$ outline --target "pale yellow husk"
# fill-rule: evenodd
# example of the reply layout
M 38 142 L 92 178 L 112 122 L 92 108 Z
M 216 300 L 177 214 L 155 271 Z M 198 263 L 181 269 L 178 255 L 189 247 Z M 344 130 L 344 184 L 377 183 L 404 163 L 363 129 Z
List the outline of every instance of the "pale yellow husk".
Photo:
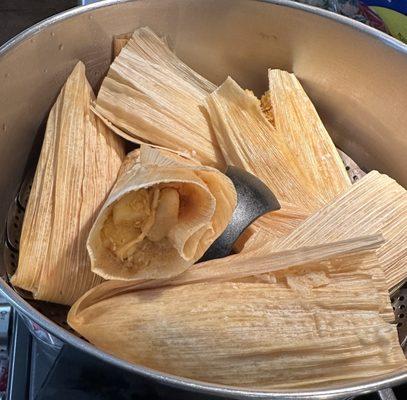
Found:
M 368 378 L 406 369 L 406 361 L 399 345 L 395 326 L 387 322 L 390 318 L 391 310 L 384 282 L 380 278 L 380 266 L 374 251 L 382 241 L 377 236 L 299 250 L 289 253 L 274 253 L 264 257 L 251 259 L 249 272 L 247 259 L 239 262 L 240 255 L 234 256 L 234 262 L 219 260 L 198 265 L 173 280 L 141 283 L 109 281 L 91 290 L 74 305 L 68 316 L 68 323 L 83 336 L 100 348 L 123 359 L 165 372 L 208 382 L 245 387 L 254 389 L 303 388 L 321 387 Z M 267 272 L 266 268 L 275 275 L 271 283 L 249 282 L 236 282 L 251 273 Z M 146 283 L 156 287 L 147 289 Z
M 271 251 L 293 249 L 298 247 L 326 243 L 378 232 L 382 233 L 386 241 L 377 253 L 384 270 L 389 289 L 393 288 L 406 278 L 407 274 L 407 191 L 394 180 L 373 170 L 353 185 L 349 189 L 306 220 L 287 237 L 276 240 L 270 235 L 269 240 L 265 239 L 264 232 L 259 239 L 263 245 L 266 241 L 264 251 Z
M 107 279 L 130 280 L 134 279 L 169 278 L 182 272 L 198 260 L 212 243 L 223 231 L 229 223 L 236 204 L 236 192 L 231 180 L 214 168 L 201 166 L 198 162 L 186 159 L 171 152 L 142 145 L 140 151 L 130 154 L 124 162 L 118 179 L 99 215 L 90 233 L 87 245 L 92 265 L 92 271 Z
M 124 155 L 124 150 L 119 138 L 108 130 L 90 111 L 90 104 L 94 97 L 85 75 L 85 68 L 82 63 L 78 63 L 63 88 L 49 115 L 43 144 L 25 215 L 20 243 L 19 263 L 16 273 L 11 280 L 12 284 L 33 293 L 34 298 L 69 305 L 85 292 L 103 280 L 90 271 L 90 262 L 86 249 L 87 236 L 99 210 L 115 180 Z
M 212 94 L 217 87 L 201 77 L 180 61 L 169 49 L 165 42 L 146 27 L 136 31 L 129 41 L 126 35 L 113 39 L 116 51 L 122 50 L 112 65 L 99 93 L 95 110 L 112 128 L 115 132 L 134 142 L 147 141 L 179 151 L 189 152 L 202 162 L 222 169 L 225 163 L 242 167 L 258 176 L 273 190 L 282 205 L 282 209 L 270 218 L 264 217 L 261 222 L 252 226 L 234 247 L 239 251 L 248 237 L 260 227 L 270 224 L 269 230 L 277 238 L 288 234 L 302 221 L 298 216 L 307 217 L 349 186 L 350 182 L 343 165 L 330 138 L 311 103 L 295 77 L 285 74 L 281 71 L 270 71 L 270 89 L 263 97 L 261 102 L 251 93 L 243 90 L 230 78 Z M 206 95 L 210 120 L 204 107 Z M 289 114 L 283 112 L 285 108 L 290 110 Z M 296 210 L 293 218 L 292 209 Z
M 281 70 L 270 69 L 268 73 L 269 81 L 269 94 L 276 129 L 282 136 L 290 152 L 295 155 L 295 162 L 301 169 L 304 184 L 312 188 L 313 192 L 326 204 L 350 187 L 351 183 L 341 159 L 330 137 L 318 115 L 314 106 L 302 87 L 295 75 Z
M 219 144 L 227 164 L 240 167 L 260 178 L 274 193 L 279 201 L 294 205 L 311 211 L 320 208 L 322 204 L 319 199 L 306 184 L 302 182 L 300 168 L 295 159 L 296 155 L 287 148 L 284 140 L 268 121 L 262 112 L 259 100 L 250 92 L 243 90 L 230 76 L 220 87 L 207 97 L 207 109 Z
M 116 127 L 116 131 L 127 139 L 138 143 L 142 141 L 160 145 L 174 150 L 194 152 L 198 160 L 207 165 L 224 168 L 224 161 L 202 105 L 207 94 L 213 91 L 216 87 L 187 66 L 172 53 L 164 41 L 159 38 L 149 28 L 139 28 L 133 35 L 117 56 L 111 66 L 98 94 L 95 111 Z

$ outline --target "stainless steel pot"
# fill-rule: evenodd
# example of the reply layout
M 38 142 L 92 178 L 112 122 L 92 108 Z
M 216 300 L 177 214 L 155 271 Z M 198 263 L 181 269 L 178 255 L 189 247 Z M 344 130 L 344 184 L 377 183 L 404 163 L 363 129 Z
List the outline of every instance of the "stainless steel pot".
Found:
M 130 1 L 110 0 L 62 13 L 30 28 L 0 48 L 0 221 L 4 221 L 8 207 L 21 181 L 34 139 L 66 77 L 78 60 L 85 61 L 91 83 L 96 87 L 107 70 L 111 59 L 111 35 L 129 32 L 139 26 L 148 25 L 159 33 L 168 36 L 177 54 L 193 68 L 216 83 L 220 83 L 229 73 L 242 85 L 261 93 L 266 87 L 266 69 L 271 66 L 293 71 L 302 81 L 338 145 L 366 169 L 376 168 L 387 173 L 407 186 L 407 47 L 386 35 L 349 19 L 321 10 L 287 1 L 207 0 L 168 0 Z M 6 281 L 0 281 L 0 290 L 20 312 L 60 340 L 116 367 L 155 381 L 187 390 L 232 398 L 271 398 L 275 399 L 340 398 L 374 390 L 407 381 L 407 373 L 379 377 L 373 381 L 361 381 L 348 386 L 309 391 L 260 392 L 207 384 L 165 374 L 125 362 L 102 352 L 58 326 L 32 307 L 7 285 Z

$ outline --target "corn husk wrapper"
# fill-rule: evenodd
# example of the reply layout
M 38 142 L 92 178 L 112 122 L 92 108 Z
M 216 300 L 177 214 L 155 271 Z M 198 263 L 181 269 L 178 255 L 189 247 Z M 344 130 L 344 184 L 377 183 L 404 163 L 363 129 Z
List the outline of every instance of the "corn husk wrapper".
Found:
M 225 100 L 240 99 L 240 104 L 234 104 L 237 111 L 234 116 L 232 108 L 222 110 L 230 119 L 222 122 L 231 126 L 216 131 L 217 139 L 202 115 L 205 95 L 215 90 L 215 86 L 198 75 L 178 59 L 169 49 L 167 45 L 147 28 L 138 29 L 129 41 L 125 34 L 113 41 L 117 52 L 126 44 L 124 50 L 113 64 L 100 92 L 95 112 L 103 118 L 117 132 L 127 139 L 138 142 L 142 139 L 180 151 L 197 152 L 198 159 L 207 164 L 223 168 L 224 163 L 218 155 L 214 164 L 207 156 L 210 146 L 218 153 L 217 140 L 220 144 L 223 156 L 230 164 L 240 166 L 252 172 L 263 180 L 272 181 L 271 189 L 284 184 L 290 186 L 276 193 L 283 207 L 276 219 L 263 218 L 263 225 L 273 221 L 269 229 L 277 238 L 286 235 L 298 226 L 299 218 L 290 221 L 289 211 L 285 207 L 298 209 L 297 214 L 308 216 L 319 208 L 350 183 L 333 144 L 310 101 L 294 77 L 285 81 L 274 79 L 270 83 L 270 87 L 275 86 L 276 94 L 270 91 L 265 94 L 260 103 L 254 96 L 237 89 L 230 91 Z M 235 246 L 235 250 L 241 250 L 245 239 L 258 229 L 257 223 L 251 227 Z M 173 122 L 169 122 L 166 129 L 157 126 L 168 119 L 167 110 L 171 118 L 177 117 L 176 124 L 183 125 L 175 130 Z M 153 101 L 144 113 L 140 113 L 140 103 L 144 103 L 144 94 Z M 297 155 L 305 151 L 310 167 L 304 173 L 304 165 Z M 211 140 L 203 155 L 198 153 L 209 143 L 198 143 L 202 136 Z M 191 120 L 195 121 L 194 136 L 184 130 L 191 128 Z M 156 66 L 165 73 L 165 82 L 157 75 Z M 290 103 L 290 94 L 293 90 L 300 99 Z M 289 85 L 289 91 L 279 90 L 281 82 Z M 182 77 L 182 83 L 168 77 L 174 72 L 177 77 Z M 286 115 L 280 110 L 285 107 L 290 109 L 292 114 Z M 123 102 L 117 103 L 116 99 L 123 94 Z M 151 117 L 157 109 L 161 117 Z M 275 170 L 276 174 L 269 174 L 267 167 Z M 226 88 L 220 88 L 217 92 L 227 92 Z M 242 131 L 246 131 L 244 139 L 240 138 Z M 322 188 L 324 183 L 329 186 L 333 183 L 333 187 Z M 246 120 L 245 112 L 252 115 Z M 129 94 L 128 88 L 136 89 Z M 280 195 L 292 197 L 287 200 Z M 260 144 L 260 152 L 255 150 Z M 167 102 L 170 97 L 170 110 Z M 283 130 L 286 124 L 288 133 Z M 277 131 L 272 127 L 277 124 Z M 172 138 L 175 131 L 177 138 Z M 291 140 L 288 147 L 287 138 Z M 122 82 L 125 87 L 119 87 Z M 176 91 L 177 95 L 169 92 Z
M 119 138 L 108 130 L 90 111 L 90 103 L 93 99 L 93 93 L 86 79 L 84 64 L 78 63 L 69 77 L 49 115 L 43 144 L 25 215 L 20 243 L 20 250 L 18 268 L 11 280 L 12 284 L 33 293 L 34 298 L 69 305 L 75 301 L 85 292 L 102 281 L 100 277 L 92 273 L 86 249 L 86 240 L 91 227 L 101 206 L 113 184 L 124 156 L 124 150 Z
M 92 264 L 92 270 L 106 279 L 119 279 L 124 280 L 162 278 L 169 278 L 184 271 L 201 257 L 210 245 L 223 231 L 229 223 L 236 204 L 236 192 L 232 183 L 226 176 L 214 168 L 202 166 L 195 161 L 187 160 L 173 153 L 143 145 L 138 158 L 130 155 L 123 165 L 121 174 L 102 209 L 89 235 L 88 248 Z
M 230 281 L 230 273 L 236 273 L 236 264 L 224 263 L 213 267 L 210 261 L 177 277 L 178 283 L 173 281 L 149 282 L 156 287 L 148 289 L 140 283 L 109 281 L 90 291 L 75 304 L 68 315 L 68 321 L 71 326 L 96 346 L 123 359 L 165 372 L 208 382 L 261 389 L 321 387 L 338 383 L 343 383 L 406 369 L 406 361 L 398 343 L 396 327 L 387 322 L 390 307 L 388 296 L 384 298 L 377 288 L 370 273 L 380 268 L 374 251 L 381 242 L 376 236 L 312 249 L 301 249 L 289 254 L 270 254 L 269 262 L 253 260 L 250 273 L 264 272 L 266 264 L 272 269 L 273 261 L 279 259 L 280 267 L 289 258 L 293 262 L 292 266 L 278 272 L 274 283 L 244 282 Z M 194 283 L 193 274 L 205 275 L 205 269 L 207 282 Z M 237 266 L 243 278 L 248 261 Z M 307 254 L 301 262 L 301 253 Z
M 287 237 L 274 241 L 272 234 L 264 251 L 290 249 L 303 246 L 315 245 L 378 232 L 382 233 L 386 241 L 384 245 L 378 250 L 378 256 L 386 277 L 389 290 L 404 280 L 407 275 L 407 194 L 406 190 L 391 178 L 376 171 L 372 171 L 361 179 L 343 194 L 324 207 L 305 221 Z M 264 235 L 260 239 L 262 243 L 266 242 Z
M 283 139 L 268 121 L 262 112 L 259 100 L 250 92 L 244 91 L 230 76 L 220 87 L 207 97 L 207 109 L 216 134 L 217 139 L 227 164 L 242 168 L 260 178 L 273 192 L 279 201 L 298 206 L 308 210 L 318 209 L 322 204 L 301 179 L 300 167 L 295 163 L 295 154 L 289 152 Z
M 103 82 L 96 101 L 95 112 L 115 127 L 115 132 L 127 139 L 137 143 L 148 142 L 179 151 L 190 151 L 204 164 L 221 168 L 225 166 L 223 158 L 202 105 L 207 94 L 213 91 L 216 87 L 187 66 L 172 53 L 164 41 L 159 38 L 149 28 L 141 28 L 136 31 L 114 60 Z
M 220 280 L 224 281 L 229 280 L 245 282 L 264 282 L 287 285 L 300 294 L 310 294 L 310 290 L 314 287 L 323 286 L 334 291 L 337 284 L 344 285 L 348 284 L 353 287 L 354 281 L 359 279 L 356 274 L 363 274 L 369 277 L 369 285 L 374 287 L 373 291 L 381 314 L 387 321 L 394 321 L 394 315 L 390 305 L 385 276 L 382 268 L 378 263 L 377 257 L 371 250 L 378 249 L 383 242 L 382 235 L 374 235 L 370 237 L 358 238 L 320 245 L 285 251 L 271 253 L 263 248 L 247 246 L 244 253 L 199 264 L 174 279 L 168 284 L 173 285 Z M 366 256 L 360 257 L 359 263 L 355 266 L 355 259 L 347 256 L 354 248 L 358 248 L 358 258 L 363 251 L 370 252 L 370 257 Z M 330 262 L 323 262 L 329 258 Z M 260 234 L 262 229 L 255 233 Z
M 267 243 L 269 244 L 275 240 L 289 235 L 292 232 L 309 216 L 307 212 L 294 207 L 288 208 L 286 204 L 283 211 L 278 211 L 262 216 L 246 229 L 235 244 L 233 249 L 237 252 L 246 251 L 254 244 L 258 247 Z M 350 180 L 356 181 L 366 175 L 366 174 L 352 159 L 339 149 L 337 149 L 341 159 L 345 166 Z M 274 117 L 270 103 L 270 95 L 268 91 L 261 100 L 262 111 L 269 114 L 268 118 L 274 122 Z
M 350 187 L 351 183 L 341 159 L 336 148 L 318 115 L 313 105 L 295 75 L 281 70 L 274 70 L 270 69 L 268 73 L 269 81 L 269 93 L 276 130 L 282 134 L 290 152 L 295 155 L 295 162 L 300 166 L 304 184 L 312 188 L 314 193 L 326 204 Z

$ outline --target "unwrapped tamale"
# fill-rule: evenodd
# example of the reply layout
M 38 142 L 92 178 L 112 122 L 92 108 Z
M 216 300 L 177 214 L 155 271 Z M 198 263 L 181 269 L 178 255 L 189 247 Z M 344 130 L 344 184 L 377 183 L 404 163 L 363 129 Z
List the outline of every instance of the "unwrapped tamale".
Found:
M 185 272 L 190 278 L 182 280 L 182 274 L 174 280 L 152 283 L 157 286 L 149 289 L 139 283 L 111 281 L 104 283 L 85 294 L 72 308 L 68 316 L 68 323 L 79 333 L 101 349 L 131 362 L 172 374 L 208 382 L 256 389 L 301 388 L 324 387 L 402 370 L 406 369 L 406 361 L 399 345 L 395 326 L 388 322 L 391 309 L 384 282 L 373 284 L 373 277 L 380 266 L 374 251 L 381 242 L 372 237 L 324 247 L 298 249 L 290 255 L 293 265 L 277 271 L 274 283 L 223 281 L 235 268 L 234 262 L 216 266 L 223 269 L 224 276 L 210 263 L 223 261 L 217 260 L 201 264 L 200 269 L 208 269 L 207 280 L 196 283 L 190 279 L 193 274 L 204 274 L 197 266 Z M 265 270 L 266 259 L 259 263 L 253 258 L 251 272 L 246 259 L 240 266 L 250 274 Z M 287 261 L 287 254 L 269 254 L 269 268 L 273 269 L 273 260 Z M 235 255 L 235 262 L 242 255 Z M 307 256 L 301 261 L 302 253 Z
M 100 208 L 115 180 L 124 156 L 124 150 L 119 137 L 113 134 L 90 111 L 90 104 L 94 97 L 85 75 L 85 67 L 80 61 L 69 77 L 49 115 L 43 144 L 25 215 L 20 243 L 20 251 L 17 271 L 11 280 L 12 284 L 33 293 L 34 298 L 69 305 L 85 292 L 102 281 L 100 277 L 90 271 L 90 262 L 86 249 L 87 236 Z
M 129 140 L 137 142 L 142 141 L 160 145 L 178 151 L 189 151 L 195 154 L 198 160 L 207 165 L 224 167 L 224 161 L 202 105 L 207 94 L 217 87 L 191 69 L 175 56 L 164 41 L 147 28 L 141 28 L 135 31 L 112 64 L 97 96 L 95 111 L 115 127 L 115 131 Z
M 106 279 L 119 279 L 128 280 L 135 279 L 168 278 L 182 272 L 198 260 L 212 243 L 223 231 L 229 223 L 236 204 L 236 192 L 232 182 L 223 174 L 214 168 L 202 166 L 196 161 L 188 160 L 168 151 L 156 149 L 142 144 L 140 151 L 136 150 L 128 156 L 116 183 L 101 211 L 89 235 L 88 248 L 92 264 L 92 270 Z

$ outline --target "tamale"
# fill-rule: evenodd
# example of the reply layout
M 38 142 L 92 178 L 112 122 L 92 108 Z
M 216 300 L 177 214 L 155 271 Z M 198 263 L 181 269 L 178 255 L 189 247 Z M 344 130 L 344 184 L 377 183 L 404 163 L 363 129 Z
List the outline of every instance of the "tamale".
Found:
M 283 274 L 303 276 L 310 272 L 309 268 L 322 270 L 328 273 L 332 272 L 331 264 L 325 260 L 334 261 L 345 257 L 357 251 L 359 259 L 360 252 L 368 252 L 374 256 L 365 258 L 357 264 L 353 261 L 350 265 L 351 271 L 366 271 L 369 277 L 375 276 L 379 281 L 378 285 L 385 286 L 382 268 L 377 269 L 377 260 L 373 251 L 381 246 L 384 240 L 381 234 L 365 237 L 350 239 L 344 241 L 277 252 L 265 252 L 260 249 L 250 248 L 250 254 L 237 254 L 196 264 L 181 274 L 169 279 L 148 279 L 140 281 L 131 280 L 126 282 L 115 280 L 107 281 L 86 293 L 80 302 L 81 306 L 103 300 L 125 291 L 157 288 L 169 286 L 175 286 L 198 283 L 235 281 L 258 275 L 266 272 L 272 274 L 282 273 Z M 384 299 L 388 304 L 388 295 L 386 289 Z M 304 265 L 312 265 L 308 268 L 303 268 Z M 272 283 L 278 283 L 276 278 Z
M 198 160 L 207 165 L 224 168 L 224 161 L 202 105 L 207 94 L 217 87 L 202 77 L 186 65 L 173 54 L 165 43 L 148 28 L 139 28 L 132 36 L 111 65 L 107 75 L 103 82 L 96 101 L 95 111 L 116 127 L 115 131 L 127 139 L 139 143 L 141 140 L 179 151 L 195 152 Z
M 314 106 L 294 74 L 279 70 L 270 69 L 268 73 L 270 102 L 272 107 L 276 130 L 282 134 L 290 152 L 295 155 L 295 161 L 300 166 L 304 182 L 321 198 L 325 204 L 350 187 L 351 183 L 341 159 L 331 138 L 325 128 Z
M 250 92 L 243 90 L 230 76 L 220 87 L 207 97 L 207 110 L 223 155 L 227 164 L 240 167 L 260 178 L 274 193 L 279 201 L 295 205 L 311 211 L 319 208 L 322 204 L 319 200 L 301 180 L 300 166 L 295 161 L 295 154 L 290 154 L 283 139 L 268 121 L 262 113 L 258 99 Z
M 277 238 L 288 234 L 301 222 L 301 218 L 292 218 L 289 209 L 298 208 L 296 214 L 304 218 L 316 211 L 333 198 L 351 185 L 344 166 L 331 139 L 325 129 L 310 101 L 295 77 L 291 78 L 299 87 L 293 95 L 301 98 L 293 100 L 279 87 L 280 81 L 273 78 L 274 71 L 270 71 L 270 90 L 264 94 L 260 102 L 250 91 L 245 91 L 230 77 L 216 90 L 207 97 L 207 110 L 226 163 L 239 166 L 255 174 L 270 187 L 282 203 L 282 209 L 277 213 L 273 213 L 270 218 L 261 217 L 262 225 L 271 224 L 269 231 Z M 258 223 L 248 229 L 237 244 L 234 250 L 241 250 L 245 240 L 260 227 Z
M 277 239 L 286 236 L 293 232 L 310 214 L 292 206 L 289 208 L 286 204 L 283 205 L 284 211 L 280 210 L 276 212 L 266 214 L 262 216 L 246 229 L 236 242 L 233 247 L 236 252 L 239 252 L 246 248 L 246 242 L 256 242 L 263 241 L 269 243 Z M 366 174 L 352 159 L 339 149 L 337 149 L 341 159 L 345 166 L 350 180 L 355 182 Z M 266 99 L 270 97 L 268 91 L 262 98 L 262 109 L 263 113 L 273 114 L 268 104 Z M 274 117 L 265 115 L 267 118 L 274 119 Z
M 85 292 L 102 281 L 100 277 L 92 273 L 86 249 L 86 240 L 91 227 L 101 206 L 113 184 L 124 156 L 124 150 L 119 138 L 108 130 L 90 111 L 90 103 L 94 98 L 91 88 L 85 77 L 85 66 L 79 61 L 63 87 L 49 115 L 43 144 L 25 215 L 20 242 L 20 250 L 18 268 L 11 280 L 12 284 L 32 292 L 34 298 L 69 305 Z
M 268 250 L 281 250 L 330 242 L 358 236 L 381 232 L 386 240 L 385 244 L 377 251 L 380 262 L 383 266 L 389 290 L 407 277 L 407 191 L 394 180 L 373 170 L 353 185 L 344 193 L 328 204 L 305 221 L 289 235 L 276 241 L 269 241 Z
M 381 241 L 373 237 L 338 245 L 338 254 L 334 250 L 336 245 L 332 244 L 330 255 L 322 261 L 319 252 L 322 248 L 309 249 L 306 263 L 301 266 L 301 249 L 297 250 L 296 266 L 280 271 L 275 284 L 220 281 L 218 276 L 212 281 L 197 283 L 182 283 L 178 286 L 169 286 L 165 280 L 162 287 L 138 290 L 140 283 L 108 281 L 91 290 L 75 303 L 68 315 L 68 323 L 84 337 L 103 350 L 126 360 L 168 373 L 209 382 L 257 389 L 300 388 L 324 387 L 402 370 L 406 369 L 406 360 L 399 345 L 395 326 L 385 322 L 391 310 L 383 281 L 381 290 L 372 282 L 374 271 L 381 269 L 374 250 Z M 213 274 L 218 269 L 210 267 L 216 260 L 202 264 L 201 269 L 210 268 Z M 235 266 L 225 262 L 222 268 L 232 270 Z M 312 261 L 312 255 L 318 255 L 318 261 Z M 255 272 L 258 264 L 255 260 L 252 265 Z M 183 273 L 191 275 L 191 269 Z M 323 251 L 330 253 L 327 246 Z
M 214 168 L 201 166 L 198 162 L 185 159 L 173 153 L 142 145 L 140 151 L 129 155 L 124 164 L 117 181 L 101 211 L 90 233 L 87 245 L 92 265 L 92 271 L 107 279 L 117 279 L 128 280 L 135 279 L 168 278 L 182 272 L 198 260 L 229 223 L 236 204 L 236 192 L 232 182 L 223 174 Z
M 246 168 L 264 180 L 272 181 L 273 186 L 281 186 L 281 190 L 277 190 L 277 196 L 287 207 L 300 209 L 299 214 L 307 216 L 318 209 L 350 183 L 345 170 L 331 140 L 310 101 L 297 81 L 299 88 L 295 87 L 299 100 L 287 106 L 293 116 L 284 121 L 287 116 L 281 111 L 290 100 L 286 92 L 277 90 L 275 95 L 271 87 L 280 83 L 278 79 L 270 83 L 270 89 L 262 98 L 260 103 L 254 95 L 237 93 L 237 89 L 228 91 L 231 98 L 225 100 L 238 102 L 235 96 L 242 102 L 234 105 L 237 110 L 236 115 L 225 106 L 222 117 L 227 115 L 233 124 L 233 117 L 237 118 L 236 128 L 244 122 L 243 129 L 236 132 L 230 127 L 214 133 L 203 105 L 205 97 L 216 89 L 215 85 L 203 78 L 183 63 L 171 52 L 166 43 L 146 27 L 137 30 L 129 41 L 125 34 L 113 40 L 117 52 L 123 48 L 111 67 L 98 96 L 95 111 L 114 131 L 127 139 L 135 142 L 146 141 L 179 151 L 186 151 L 196 155 L 201 162 L 222 169 L 227 158 L 228 163 Z M 299 218 L 290 219 L 284 205 L 279 214 L 283 221 L 263 217 L 263 226 L 273 220 L 270 230 L 277 237 L 287 234 L 298 225 Z M 305 149 L 307 161 L 313 161 L 304 169 L 303 159 L 298 156 Z M 253 225 L 246 233 L 247 237 L 257 229 L 257 225 Z M 240 249 L 244 243 L 243 237 L 234 249 Z M 243 111 L 251 115 L 245 122 L 246 115 L 239 115 Z M 286 122 L 290 132 L 283 131 Z M 280 192 L 290 200 L 279 197 Z M 307 135 L 298 135 L 303 129 Z M 262 144 L 259 152 L 255 146 Z M 322 188 L 323 184 L 334 187 Z M 243 130 L 245 136 L 239 140 Z M 275 174 L 269 174 L 270 170 L 275 170 Z M 274 121 L 277 114 L 280 121 Z M 216 92 L 226 92 L 225 88 Z

